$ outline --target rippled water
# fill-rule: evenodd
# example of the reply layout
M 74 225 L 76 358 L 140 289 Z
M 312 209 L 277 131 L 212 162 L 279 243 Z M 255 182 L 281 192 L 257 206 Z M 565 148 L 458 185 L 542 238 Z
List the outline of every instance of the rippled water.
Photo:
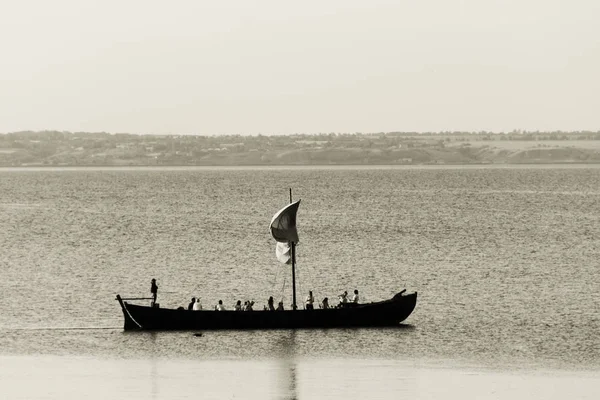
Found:
M 600 268 L 600 167 L 515 167 L 509 168 L 327 168 L 248 169 L 0 170 L 0 354 L 106 358 L 202 360 L 318 360 L 325 363 L 340 359 L 475 365 L 479 368 L 522 369 L 548 368 L 597 370 L 600 366 Z M 318 299 L 358 288 L 367 302 L 387 298 L 404 288 L 419 292 L 418 306 L 402 328 L 279 332 L 209 332 L 198 338 L 188 333 L 122 333 L 122 315 L 114 294 L 147 296 L 151 277 L 158 279 L 161 307 L 186 306 L 192 296 L 200 296 L 206 307 L 221 299 L 230 306 L 238 299 L 253 299 L 261 306 L 271 294 L 291 303 L 290 272 L 276 261 L 267 225 L 273 213 L 289 201 L 288 187 L 302 200 L 298 216 L 301 243 L 298 249 L 299 292 L 303 297 L 310 288 Z

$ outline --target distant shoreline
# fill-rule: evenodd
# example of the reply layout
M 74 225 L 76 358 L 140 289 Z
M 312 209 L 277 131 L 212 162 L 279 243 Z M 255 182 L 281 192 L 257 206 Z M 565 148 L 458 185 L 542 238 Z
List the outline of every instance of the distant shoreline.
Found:
M 238 135 L 208 137 L 204 136 L 164 136 L 46 131 L 0 134 L 0 167 L 186 167 L 190 166 L 221 167 L 343 166 L 396 165 L 509 165 L 562 164 L 600 164 L 600 133 L 596 132 L 515 132 L 503 134 L 479 133 L 458 133 L 414 134 L 398 132 L 370 134 L 334 134 L 242 137 Z
M 175 171 L 196 170 L 229 170 L 233 171 L 254 170 L 369 170 L 410 170 L 427 169 L 431 170 L 448 169 L 495 169 L 550 168 L 600 168 L 600 162 L 575 163 L 571 162 L 560 162 L 556 163 L 498 163 L 492 164 L 488 163 L 452 164 L 408 164 L 404 165 L 390 164 L 364 165 L 351 164 L 343 165 L 214 165 L 210 166 L 204 165 L 86 165 L 71 165 L 56 166 L 48 165 L 14 166 L 0 166 L 0 172 L 37 171 L 81 171 L 85 170 L 92 171 L 140 171 L 144 170 L 165 171 L 171 170 Z

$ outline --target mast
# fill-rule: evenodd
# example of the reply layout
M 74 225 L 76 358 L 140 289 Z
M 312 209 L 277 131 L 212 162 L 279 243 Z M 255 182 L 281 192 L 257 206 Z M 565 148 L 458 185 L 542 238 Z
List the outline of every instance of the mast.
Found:
M 297 309 L 296 298 L 295 272 L 295 243 L 291 242 L 291 249 L 292 271 L 292 278 L 293 298 L 292 309 L 295 310 Z M 290 187 L 289 191 L 290 195 L 290 203 L 292 203 L 293 202 L 292 197 L 292 190 Z

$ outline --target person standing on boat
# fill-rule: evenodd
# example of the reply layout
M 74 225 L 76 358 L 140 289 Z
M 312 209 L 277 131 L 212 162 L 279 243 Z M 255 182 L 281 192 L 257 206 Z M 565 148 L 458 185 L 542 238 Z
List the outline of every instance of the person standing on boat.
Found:
M 202 310 L 202 306 L 199 298 L 198 298 L 193 305 L 193 310 L 196 311 L 200 311 Z
M 321 307 L 323 309 L 329 309 L 328 299 L 329 298 L 325 297 L 322 302 Z
M 278 311 L 282 311 L 284 310 L 283 301 L 280 301 L 278 304 L 278 306 L 276 310 Z
M 188 310 L 193 310 L 196 300 L 195 297 L 192 297 L 191 301 L 188 306 Z
M 275 309 L 274 304 L 274 300 L 272 296 L 270 296 L 268 300 L 268 310 L 270 311 L 274 311 Z
M 156 303 L 158 287 L 156 283 L 156 279 L 153 278 L 151 281 L 151 288 L 152 300 L 152 307 L 154 307 Z
M 235 311 L 240 311 L 242 310 L 241 301 L 242 300 L 237 300 L 237 302 L 234 308 Z
M 309 295 L 306 298 L 306 310 L 313 310 L 314 308 L 314 299 L 312 291 L 309 291 Z
M 354 292 L 354 294 L 352 298 L 352 303 L 357 304 L 359 303 L 359 294 L 358 290 L 355 289 Z

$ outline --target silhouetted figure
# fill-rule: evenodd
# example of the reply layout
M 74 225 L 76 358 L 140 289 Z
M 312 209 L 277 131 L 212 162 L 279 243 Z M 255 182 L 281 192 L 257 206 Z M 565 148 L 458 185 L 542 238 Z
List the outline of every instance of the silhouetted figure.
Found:
M 279 311 L 283 311 L 284 309 L 283 303 L 282 301 L 278 303 L 278 306 L 276 310 Z
M 352 303 L 358 304 L 359 302 L 359 294 L 358 290 L 354 290 L 354 294 L 352 298 Z
M 246 306 L 245 311 L 253 311 L 253 309 L 254 301 L 248 301 Z
M 274 305 L 274 300 L 272 296 L 270 296 L 268 300 L 268 310 L 273 311 L 275 310 Z
M 314 308 L 314 299 L 312 291 L 309 291 L 309 295 L 306 298 L 306 310 L 313 310 Z
M 222 300 L 219 300 L 217 306 L 215 306 L 215 310 L 218 311 L 224 311 L 226 310 L 224 306 L 223 307 L 223 303 Z
M 323 300 L 321 305 L 322 309 L 329 309 L 328 299 L 326 296 Z
M 195 297 L 192 297 L 191 301 L 188 306 L 188 310 L 193 310 L 194 305 L 196 301 Z
M 238 300 L 234 308 L 235 311 L 240 311 L 242 310 L 241 301 L 242 300 Z
M 347 291 L 343 291 L 345 292 L 339 296 L 339 302 L 338 307 L 345 307 L 348 301 L 347 296 Z
M 196 311 L 201 311 L 202 309 L 202 305 L 200 301 L 200 298 L 198 298 L 194 304 L 193 306 L 193 310 Z
M 152 301 L 152 307 L 154 307 L 156 303 L 158 287 L 156 283 L 156 279 L 153 278 L 151 281 L 151 292 L 153 300 Z

